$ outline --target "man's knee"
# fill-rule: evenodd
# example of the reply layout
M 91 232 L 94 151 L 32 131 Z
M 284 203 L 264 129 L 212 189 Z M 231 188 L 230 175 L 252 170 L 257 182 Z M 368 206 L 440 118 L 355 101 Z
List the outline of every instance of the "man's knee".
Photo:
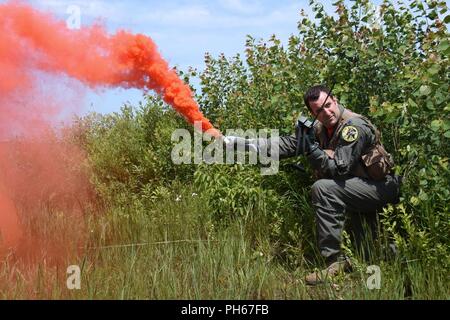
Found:
M 329 197 L 332 193 L 331 189 L 332 185 L 332 180 L 326 179 L 321 179 L 317 181 L 312 185 L 311 189 L 311 193 L 313 202 L 320 201 L 320 199 L 322 199 L 326 197 Z

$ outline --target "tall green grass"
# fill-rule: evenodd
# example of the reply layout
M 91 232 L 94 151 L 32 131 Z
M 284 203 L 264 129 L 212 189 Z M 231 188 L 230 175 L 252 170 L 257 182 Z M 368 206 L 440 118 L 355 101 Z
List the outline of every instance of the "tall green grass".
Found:
M 56 230 L 47 240 L 59 241 L 58 246 L 67 249 L 58 261 L 54 261 L 42 251 L 40 258 L 27 262 L 10 256 L 0 264 L 0 297 L 4 299 L 406 299 L 448 299 L 449 288 L 447 274 L 438 268 L 425 269 L 420 261 L 378 261 L 382 274 L 380 290 L 369 290 L 366 286 L 367 276 L 364 262 L 359 263 L 355 272 L 335 279 L 330 283 L 314 287 L 307 287 L 302 278 L 312 270 L 313 262 L 303 261 L 294 265 L 279 257 L 269 236 L 262 229 L 252 227 L 258 216 L 268 216 L 263 212 L 255 212 L 252 218 L 231 218 L 217 225 L 205 200 L 187 185 L 183 189 L 173 190 L 154 202 L 152 206 L 145 207 L 138 203 L 132 203 L 127 207 L 106 207 L 104 213 L 92 213 L 77 217 L 60 216 L 56 219 L 51 219 L 51 215 L 42 215 L 28 226 L 36 232 L 49 236 L 49 230 Z M 66 269 L 68 265 L 80 265 L 81 271 L 81 290 L 69 290 L 66 285 L 67 276 Z M 81 226 L 77 238 L 73 229 L 75 225 Z M 82 251 L 74 242 L 82 243 Z

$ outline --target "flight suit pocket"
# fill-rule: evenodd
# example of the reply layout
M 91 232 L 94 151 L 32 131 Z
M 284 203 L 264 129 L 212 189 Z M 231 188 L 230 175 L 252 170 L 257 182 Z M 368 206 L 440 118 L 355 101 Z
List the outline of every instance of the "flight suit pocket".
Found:
M 362 160 L 366 168 L 367 174 L 374 180 L 383 180 L 390 172 L 394 165 L 394 163 L 391 155 L 388 153 L 386 151 L 382 145 L 377 145 L 372 148 L 365 154 L 362 156 Z

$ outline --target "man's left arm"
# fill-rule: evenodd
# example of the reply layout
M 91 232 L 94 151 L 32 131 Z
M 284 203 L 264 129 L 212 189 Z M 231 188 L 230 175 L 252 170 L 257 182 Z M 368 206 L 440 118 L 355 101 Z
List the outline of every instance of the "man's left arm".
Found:
M 321 149 L 317 144 L 313 144 L 307 156 L 308 159 L 313 168 L 321 172 L 324 177 L 332 178 L 345 176 L 349 174 L 360 160 L 363 152 L 368 144 L 372 143 L 373 135 L 370 129 L 364 123 L 349 121 L 340 132 L 336 149 L 334 151 L 334 155 L 328 150 Z

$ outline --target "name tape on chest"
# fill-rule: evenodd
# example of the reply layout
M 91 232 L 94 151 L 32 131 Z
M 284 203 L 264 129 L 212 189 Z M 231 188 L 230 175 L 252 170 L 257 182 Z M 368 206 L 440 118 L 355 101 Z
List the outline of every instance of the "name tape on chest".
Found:
M 347 142 L 352 142 L 358 139 L 359 133 L 358 134 L 358 129 L 355 127 L 350 125 L 343 128 L 341 135 L 342 139 Z

